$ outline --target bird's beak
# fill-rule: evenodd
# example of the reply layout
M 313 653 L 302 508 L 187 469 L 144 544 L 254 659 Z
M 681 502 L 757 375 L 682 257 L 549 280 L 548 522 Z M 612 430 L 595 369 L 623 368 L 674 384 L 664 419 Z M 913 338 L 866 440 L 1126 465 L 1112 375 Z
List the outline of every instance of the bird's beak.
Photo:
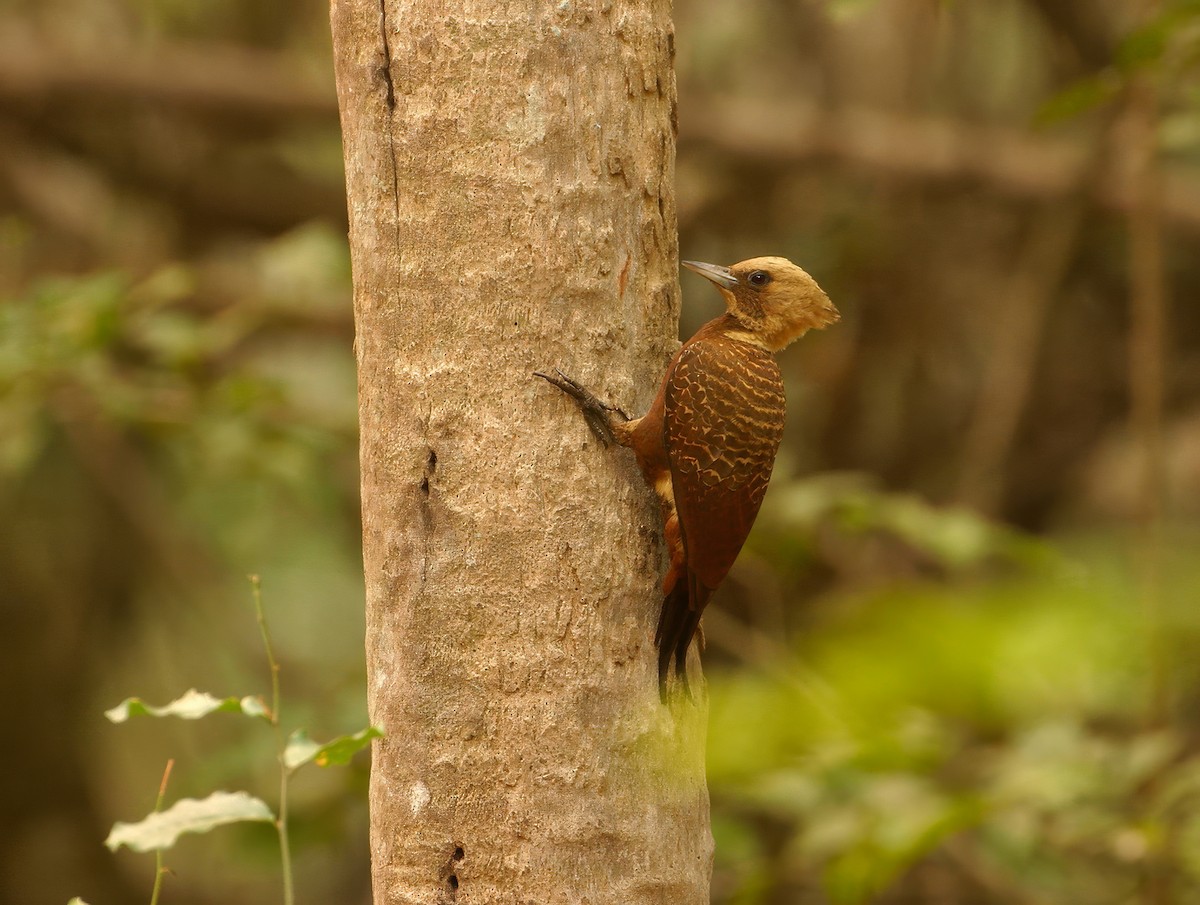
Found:
M 738 280 L 729 268 L 701 262 L 691 261 L 681 261 L 682 265 L 704 277 L 724 289 L 734 289 L 738 284 Z

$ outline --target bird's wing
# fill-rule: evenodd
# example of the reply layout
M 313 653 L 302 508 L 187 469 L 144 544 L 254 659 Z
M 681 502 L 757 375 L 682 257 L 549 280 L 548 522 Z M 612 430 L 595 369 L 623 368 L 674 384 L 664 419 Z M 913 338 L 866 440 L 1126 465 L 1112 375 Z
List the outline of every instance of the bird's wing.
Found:
M 691 343 L 682 351 L 668 380 L 665 397 L 664 431 L 674 494 L 689 571 L 708 589 L 715 589 L 725 577 L 745 541 L 763 500 L 783 431 L 785 404 L 781 375 L 773 356 L 757 347 L 724 338 L 704 339 Z M 692 607 L 703 606 L 703 601 L 690 601 Z

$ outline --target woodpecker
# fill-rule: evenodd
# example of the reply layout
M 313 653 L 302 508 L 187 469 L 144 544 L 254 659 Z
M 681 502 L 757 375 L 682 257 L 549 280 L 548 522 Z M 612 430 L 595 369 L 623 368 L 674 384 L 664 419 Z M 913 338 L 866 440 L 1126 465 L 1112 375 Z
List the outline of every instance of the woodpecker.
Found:
M 665 699 L 672 658 L 676 675 L 687 688 L 686 657 L 707 602 L 730 570 L 755 520 L 768 484 L 785 424 L 784 386 L 774 355 L 808 331 L 835 323 L 840 315 L 811 275 L 785 258 L 771 256 L 754 258 L 726 267 L 686 260 L 681 264 L 716 284 L 728 311 L 705 324 L 679 350 L 667 368 L 650 409 L 640 418 L 630 418 L 621 409 L 602 401 L 562 371 L 535 373 L 573 398 L 594 434 L 606 445 L 615 443 L 633 450 L 645 480 L 659 499 L 670 563 L 663 582 L 663 602 L 656 633 L 660 692 Z

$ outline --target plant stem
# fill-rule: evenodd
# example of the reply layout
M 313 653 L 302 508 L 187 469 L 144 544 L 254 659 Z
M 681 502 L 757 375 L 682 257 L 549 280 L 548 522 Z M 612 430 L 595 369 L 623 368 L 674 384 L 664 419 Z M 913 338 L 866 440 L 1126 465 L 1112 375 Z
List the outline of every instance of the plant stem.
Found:
M 275 824 L 279 839 L 284 892 L 284 905 L 294 905 L 294 889 L 288 828 L 288 783 L 291 771 L 287 768 L 284 758 L 286 743 L 279 717 L 280 707 L 280 683 L 279 678 L 280 666 L 275 656 L 262 601 L 260 575 L 250 575 L 255 611 L 270 670 L 272 690 L 270 719 L 275 731 L 277 744 L 277 756 L 280 766 L 280 786 L 278 814 Z
M 294 894 L 289 837 L 287 828 L 288 814 L 288 783 L 290 771 L 283 763 L 282 745 L 280 751 L 280 787 L 278 817 L 276 825 L 279 836 L 284 888 L 284 899 L 285 905 L 294 905 Z
M 155 876 L 150 905 L 157 905 L 159 899 L 163 878 L 166 871 L 163 862 L 162 848 L 155 850 Z M 174 759 L 168 759 L 159 787 L 154 809 L 156 813 L 161 811 L 170 774 L 173 767 Z
M 279 664 L 275 658 L 273 648 L 262 602 L 261 587 L 261 580 L 259 575 L 250 575 L 249 579 L 251 584 L 257 621 L 264 646 L 271 674 L 272 695 L 271 702 L 271 723 L 278 728 L 279 724 L 278 715 L 280 704 Z

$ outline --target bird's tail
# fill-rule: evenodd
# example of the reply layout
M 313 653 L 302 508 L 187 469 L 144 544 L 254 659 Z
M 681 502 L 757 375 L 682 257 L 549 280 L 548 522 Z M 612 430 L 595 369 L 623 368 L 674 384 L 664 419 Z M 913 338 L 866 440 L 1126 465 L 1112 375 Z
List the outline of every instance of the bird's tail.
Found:
M 682 683 L 685 690 L 690 694 L 686 667 L 687 653 L 699 626 L 701 614 L 711 593 L 690 571 L 665 594 L 655 637 L 658 654 L 658 672 L 661 698 L 665 701 L 672 658 L 675 665 L 675 673 Z

